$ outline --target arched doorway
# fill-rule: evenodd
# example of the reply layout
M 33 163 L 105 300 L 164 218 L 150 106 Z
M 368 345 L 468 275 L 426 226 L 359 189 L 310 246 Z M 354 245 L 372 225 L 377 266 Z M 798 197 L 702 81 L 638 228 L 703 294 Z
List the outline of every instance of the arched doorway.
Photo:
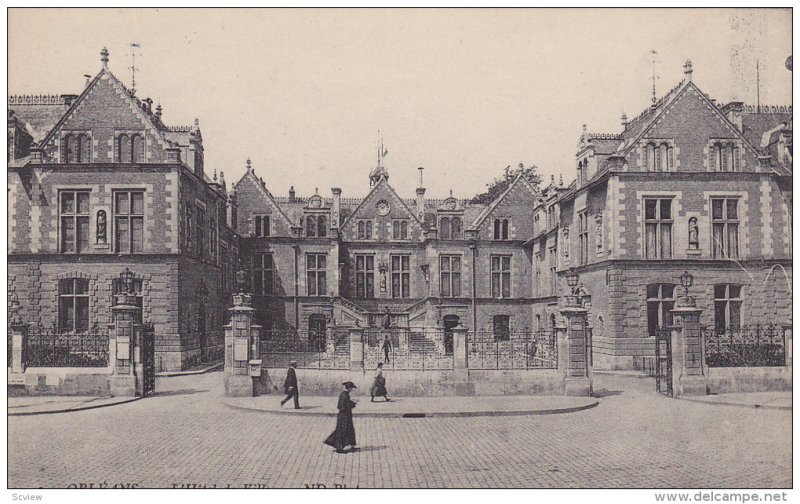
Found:
M 309 317 L 308 329 L 309 327 L 309 351 L 318 352 L 325 352 L 326 348 L 326 319 L 324 315 L 318 314 L 314 314 Z
M 447 315 L 443 317 L 444 333 L 444 346 L 446 355 L 453 355 L 453 334 L 452 329 L 458 326 L 460 321 L 459 316 L 455 315 Z

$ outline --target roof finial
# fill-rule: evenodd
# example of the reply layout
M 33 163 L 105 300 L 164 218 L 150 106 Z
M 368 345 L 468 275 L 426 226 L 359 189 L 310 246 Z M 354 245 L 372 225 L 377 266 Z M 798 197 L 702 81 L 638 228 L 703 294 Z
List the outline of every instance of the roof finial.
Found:
M 100 52 L 101 56 L 101 60 L 103 69 L 107 69 L 107 64 L 109 60 L 109 52 L 105 46 Z
M 155 113 L 156 117 L 160 120 L 162 116 L 162 107 L 159 102 L 155 110 Z
M 584 124 L 582 126 L 582 132 L 585 134 L 587 131 L 587 126 L 588 125 Z
M 453 190 L 451 189 L 450 188 L 449 193 L 449 194 L 451 198 L 453 194 Z
M 628 124 L 628 119 L 627 115 L 623 112 L 621 116 L 621 123 L 624 129 L 625 128 L 626 128 Z
M 199 129 L 199 118 L 195 118 L 194 123 L 194 125 L 195 129 Z
M 692 68 L 692 63 L 691 59 L 687 59 L 684 65 L 684 73 L 687 77 L 686 78 L 691 82 L 693 69 Z
M 216 167 L 213 172 L 213 180 L 216 181 L 217 181 L 217 174 Z
M 250 157 L 248 157 L 246 161 L 246 171 L 248 172 L 252 171 L 252 166 Z
M 555 180 L 554 175 L 551 174 L 551 185 L 555 183 Z
M 651 50 L 650 52 L 652 55 L 652 103 L 655 104 L 657 100 L 656 95 L 656 87 L 655 83 L 657 78 L 660 78 L 656 74 L 656 62 L 657 62 L 656 58 L 657 54 L 658 54 L 656 50 Z
M 563 175 L 560 174 L 559 177 L 559 186 L 563 186 Z
M 315 195 L 318 195 L 318 187 L 315 187 Z

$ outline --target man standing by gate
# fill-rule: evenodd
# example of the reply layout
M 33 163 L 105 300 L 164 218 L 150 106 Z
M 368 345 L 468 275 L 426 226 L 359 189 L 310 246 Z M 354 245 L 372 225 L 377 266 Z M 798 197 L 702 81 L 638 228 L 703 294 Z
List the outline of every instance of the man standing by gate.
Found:
M 392 349 L 392 344 L 388 334 L 386 336 L 385 334 L 385 339 L 382 347 L 385 357 L 384 363 L 390 363 L 390 360 L 389 355 Z
M 288 395 L 281 402 L 281 408 L 288 401 L 293 398 L 294 400 L 294 405 L 295 409 L 300 409 L 299 402 L 299 391 L 295 368 L 297 367 L 297 361 L 292 360 L 287 371 L 287 375 L 284 384 L 284 392 Z

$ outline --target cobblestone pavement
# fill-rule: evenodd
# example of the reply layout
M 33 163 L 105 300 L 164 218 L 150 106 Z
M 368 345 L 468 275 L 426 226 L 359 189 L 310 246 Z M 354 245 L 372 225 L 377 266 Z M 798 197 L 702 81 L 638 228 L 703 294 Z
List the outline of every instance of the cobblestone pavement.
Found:
M 158 379 L 156 397 L 108 408 L 60 414 L 8 418 L 9 453 L 8 484 L 10 488 L 134 485 L 141 487 L 205 486 L 302 487 L 309 485 L 363 487 L 606 487 L 685 487 L 791 487 L 791 412 L 735 408 L 668 399 L 652 392 L 652 379 L 595 375 L 595 390 L 601 398 L 600 405 L 590 410 L 561 415 L 454 418 L 359 418 L 355 420 L 360 452 L 339 456 L 321 442 L 334 428 L 334 420 L 323 417 L 290 417 L 229 409 L 222 404 L 222 374 L 217 372 L 204 375 Z

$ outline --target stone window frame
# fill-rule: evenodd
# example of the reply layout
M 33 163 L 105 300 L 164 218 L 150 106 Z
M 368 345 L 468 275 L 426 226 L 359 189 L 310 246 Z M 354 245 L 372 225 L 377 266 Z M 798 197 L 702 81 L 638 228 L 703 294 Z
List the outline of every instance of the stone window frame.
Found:
M 57 249 L 60 254 L 78 254 L 90 252 L 92 237 L 92 196 L 94 192 L 94 187 L 90 186 L 60 186 L 56 188 L 57 214 Z M 74 233 L 75 231 L 74 243 L 75 249 L 71 251 L 64 250 L 64 238 L 63 219 L 72 218 L 75 223 Z M 79 218 L 85 218 L 88 226 L 88 235 L 85 249 L 81 251 L 78 250 L 78 222 Z M 74 212 L 70 214 L 62 214 L 62 195 L 68 193 L 73 193 L 74 197 Z M 78 214 L 77 199 L 79 193 L 88 195 L 88 208 L 85 214 Z
M 112 251 L 117 254 L 122 254 L 129 255 L 146 253 L 146 225 L 147 203 L 146 199 L 147 193 L 146 189 L 130 186 L 132 187 L 120 187 L 111 189 L 111 218 L 113 231 L 111 235 Z M 128 250 L 119 250 L 119 245 L 117 241 L 117 224 L 119 219 L 127 219 L 130 224 L 134 218 L 140 217 L 142 221 L 142 250 L 138 251 L 132 251 L 133 240 L 129 238 Z M 132 202 L 131 194 L 138 193 L 142 193 L 142 214 L 134 214 L 131 209 L 126 213 L 122 214 L 118 213 L 116 202 L 117 195 L 123 193 L 128 193 L 129 208 L 131 208 Z M 129 233 L 133 232 L 132 228 L 129 223 L 128 231 Z
M 497 217 L 493 220 L 492 233 L 492 239 L 495 241 L 507 241 L 511 239 L 511 217 L 501 216 L 503 217 Z
M 88 333 L 92 327 L 91 322 L 92 316 L 92 290 L 91 279 L 88 275 L 75 274 L 63 277 L 59 276 L 56 281 L 56 321 L 58 334 L 79 334 Z M 62 309 L 62 301 L 67 297 L 71 297 L 74 311 L 72 330 L 65 330 L 63 317 L 65 316 Z M 86 300 L 86 325 L 85 330 L 77 331 L 77 321 L 78 315 L 76 305 L 79 298 Z M 69 281 L 73 287 L 73 293 L 62 294 L 62 284 Z M 85 282 L 86 288 L 85 292 L 79 293 L 75 292 L 78 281 Z
M 410 221 L 409 219 L 393 218 L 391 221 L 391 236 L 390 241 L 409 241 L 412 237 Z
M 513 254 L 509 253 L 505 254 L 490 254 L 490 261 L 489 266 L 490 274 L 490 291 L 492 299 L 509 299 L 513 297 Z M 503 259 L 508 259 L 508 269 L 503 268 Z M 498 259 L 498 266 L 500 267 L 495 268 L 495 259 Z M 495 286 L 497 286 L 498 295 L 495 295 Z M 506 289 L 503 288 L 507 286 L 507 295 L 505 295 Z M 497 284 L 495 281 L 495 275 L 497 275 Z
M 726 282 L 724 283 L 714 284 L 712 288 L 714 307 L 714 326 L 716 331 L 721 334 L 727 334 L 729 329 L 732 332 L 739 330 L 743 326 L 742 322 L 744 295 L 743 295 L 746 285 L 744 284 Z M 724 316 L 724 321 L 726 324 L 720 325 L 717 317 L 719 312 L 718 307 L 719 303 L 723 304 Z M 732 325 L 731 306 L 737 306 L 738 314 L 736 323 Z M 721 296 L 718 293 L 718 287 L 722 287 L 724 291 Z M 734 288 L 738 291 L 738 296 L 732 296 L 732 292 Z
M 307 296 L 312 297 L 323 297 L 327 296 L 327 291 L 328 287 L 327 280 L 327 272 L 328 254 L 323 252 L 306 252 L 305 257 L 306 287 Z M 326 264 L 322 267 L 319 266 L 319 259 L 321 256 Z M 314 268 L 310 267 L 310 258 L 315 256 L 314 263 Z M 311 286 L 312 284 L 311 279 L 313 275 L 314 292 L 312 294 Z M 324 290 L 319 288 L 324 286 Z
M 272 223 L 271 214 L 260 214 L 252 214 L 251 227 L 254 237 L 270 237 L 272 233 Z
M 669 194 L 646 194 L 641 197 L 642 243 L 642 257 L 646 260 L 658 260 L 671 259 L 675 257 L 675 245 L 674 233 L 676 220 L 675 215 L 678 210 L 675 204 L 677 196 Z M 648 226 L 655 225 L 656 233 L 655 250 L 651 258 L 648 253 L 648 236 L 647 232 Z M 648 200 L 656 200 L 655 217 L 651 219 L 647 219 L 647 204 Z M 669 251 L 666 256 L 663 249 L 663 229 L 669 228 Z M 670 217 L 666 218 L 662 217 L 662 201 L 667 200 L 670 202 Z
M 375 223 L 373 219 L 358 219 L 355 224 L 356 238 L 358 240 L 376 240 L 376 227 Z M 361 227 L 362 223 L 364 231 L 362 234 Z
M 407 299 L 411 298 L 412 283 L 411 285 L 412 258 L 410 253 L 391 253 L 389 256 L 390 290 L 391 298 L 396 299 Z M 408 268 L 403 269 L 403 259 L 407 259 Z M 395 295 L 395 278 L 397 278 L 398 293 Z M 397 258 L 397 268 L 395 268 L 395 258 Z
M 576 213 L 578 224 L 577 234 L 578 236 L 578 265 L 585 265 L 589 263 L 589 214 L 587 208 L 584 208 L 577 211 Z
M 651 172 L 673 172 L 677 171 L 675 140 L 671 138 L 649 138 L 643 140 L 640 148 L 642 155 L 642 166 L 644 171 Z M 666 168 L 664 165 L 666 161 Z
M 355 285 L 355 292 L 354 292 L 356 299 L 375 299 L 375 283 L 376 261 L 376 255 L 373 251 L 372 253 L 354 253 L 354 263 L 355 273 L 354 277 Z M 360 270 L 358 266 L 359 258 L 363 259 L 364 268 Z M 360 284 L 363 284 L 363 295 L 359 295 L 359 288 Z M 368 269 L 368 258 L 372 258 L 372 267 Z M 359 275 L 363 275 L 363 279 L 359 282 Z M 369 290 L 371 292 L 371 296 L 367 295 Z
M 254 294 L 262 296 L 270 296 L 275 294 L 275 261 L 274 254 L 270 251 L 259 251 L 254 254 L 252 273 L 252 288 Z M 261 281 L 259 286 L 256 281 L 257 272 L 261 272 Z M 269 257 L 269 267 L 265 267 L 265 257 Z M 267 277 L 268 272 L 269 283 L 266 281 Z
M 734 173 L 743 171 L 745 165 L 744 150 L 741 140 L 737 138 L 710 138 L 705 148 L 706 156 L 705 163 L 707 171 L 718 173 Z M 717 153 L 717 148 L 724 149 L 724 156 L 718 158 Z M 727 165 L 722 164 L 727 160 Z
M 441 298 L 458 298 L 462 297 L 463 291 L 462 286 L 464 267 L 464 257 L 462 253 L 443 252 L 439 254 L 438 267 L 439 265 L 439 294 Z M 457 258 L 459 266 L 457 271 L 453 269 L 453 261 Z M 449 289 L 449 293 L 445 295 L 443 287 L 446 283 Z M 445 270 L 443 267 L 445 260 L 449 263 L 449 269 Z M 458 295 L 454 295 L 454 285 L 458 285 Z M 454 282 L 454 275 L 458 275 L 458 281 Z M 445 283 L 444 278 L 448 274 L 448 281 Z
M 741 225 L 743 220 L 741 216 L 741 197 L 737 195 L 713 195 L 709 197 L 709 214 L 711 249 L 710 253 L 713 259 L 721 259 L 725 260 L 738 259 L 742 256 L 741 251 Z M 731 255 L 730 244 L 730 233 L 729 229 L 735 225 L 736 233 L 735 254 Z M 723 215 L 719 218 L 714 217 L 714 201 L 722 201 L 722 207 Z M 735 201 L 736 215 L 735 219 L 730 218 L 728 210 L 728 201 Z M 715 226 L 722 225 L 722 243 L 718 244 L 715 238 Z M 719 256 L 716 250 L 720 250 Z
M 58 145 L 58 159 L 61 164 L 86 164 L 94 162 L 96 156 L 94 140 L 92 134 L 92 130 L 84 130 L 61 130 Z M 68 162 L 68 157 L 64 157 L 67 145 L 65 145 L 68 136 L 77 136 L 79 152 L 77 161 Z M 81 160 L 82 155 L 84 152 L 84 147 L 79 140 L 83 136 L 88 137 L 89 157 L 86 161 Z
M 121 159 L 120 138 L 122 135 L 126 135 L 133 140 L 134 135 L 139 135 L 142 139 L 142 151 L 141 160 L 137 161 L 133 161 L 133 144 L 131 141 L 131 159 L 130 163 L 134 164 L 139 163 L 146 163 L 149 159 L 149 145 L 147 137 L 147 130 L 143 128 L 141 129 L 118 129 L 114 131 L 113 142 L 113 163 L 122 163 Z

